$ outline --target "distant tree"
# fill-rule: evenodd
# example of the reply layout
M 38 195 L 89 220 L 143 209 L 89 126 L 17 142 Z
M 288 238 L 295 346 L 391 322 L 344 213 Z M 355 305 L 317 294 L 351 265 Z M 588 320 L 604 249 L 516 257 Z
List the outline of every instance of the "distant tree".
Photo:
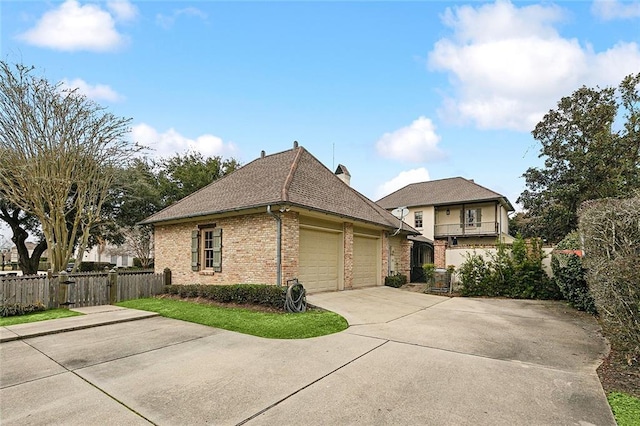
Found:
M 530 168 L 524 173 L 526 188 L 517 201 L 522 204 L 530 220 L 531 229 L 550 242 L 558 242 L 571 231 L 577 228 L 577 210 L 581 203 L 587 200 L 609 197 L 625 197 L 640 185 L 640 73 L 626 77 L 617 88 L 580 88 L 571 95 L 560 100 L 556 109 L 549 111 L 532 132 L 534 138 L 542 144 L 539 156 L 545 159 L 543 168 Z
M 138 224 L 139 222 L 175 202 L 235 170 L 240 164 L 234 159 L 223 159 L 219 156 L 203 157 L 199 152 L 189 152 L 153 161 L 143 158 L 134 159 L 130 165 L 120 171 L 118 182 L 114 189 L 116 193 L 117 215 L 116 221 L 124 238 L 126 249 L 140 259 L 143 268 L 149 267 L 152 261 L 153 249 L 152 227 Z
M 161 196 L 162 206 L 166 207 L 220 178 L 230 173 L 239 167 L 239 163 L 233 158 L 223 160 L 221 156 L 204 157 L 198 152 L 191 151 L 183 155 L 179 154 L 158 161 L 156 166 L 159 171 L 158 178 Z
M 49 257 L 54 273 L 64 268 L 73 255 L 76 242 L 80 253 L 84 253 L 89 243 L 91 232 L 104 221 L 102 209 L 109 196 L 118 169 L 127 163 L 139 149 L 126 139 L 130 119 L 115 116 L 74 90 L 62 90 L 61 83 L 52 84 L 45 79 L 33 75 L 33 68 L 19 64 L 12 66 L 5 62 L 0 62 L 0 182 L 5 200 L 38 219 L 48 247 Z
M 37 274 L 40 260 L 47 248 L 46 240 L 42 236 L 39 230 L 39 222 L 34 216 L 26 213 L 22 210 L 6 201 L 2 195 L 3 191 L 0 187 L 0 220 L 4 221 L 10 228 L 12 232 L 11 239 L 15 245 L 18 255 L 18 265 L 24 275 L 32 275 Z M 36 244 L 32 252 L 30 254 L 26 242 L 31 235 L 37 236 L 39 240 Z
M 539 234 L 535 228 L 534 229 L 534 224 L 529 214 L 525 212 L 518 212 L 509 218 L 509 231 L 510 235 L 515 237 L 519 234 L 524 238 L 533 238 L 538 236 Z

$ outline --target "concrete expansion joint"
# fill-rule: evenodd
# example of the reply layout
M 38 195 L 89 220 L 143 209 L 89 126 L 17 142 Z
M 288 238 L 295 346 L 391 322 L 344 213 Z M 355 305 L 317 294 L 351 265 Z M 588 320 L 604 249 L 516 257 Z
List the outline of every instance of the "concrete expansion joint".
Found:
M 326 374 L 312 381 L 279 400 L 249 417 L 236 424 L 236 426 L 240 426 L 245 424 L 270 410 L 293 396 L 339 371 L 347 366 L 385 345 L 388 341 L 387 339 L 380 344 L 369 350 L 368 350 L 338 367 Z
M 77 371 L 92 366 L 103 364 L 104 362 L 83 366 L 81 368 L 74 370 L 70 369 L 64 365 L 26 341 L 22 342 L 29 346 L 57 365 L 58 365 L 65 370 L 63 372 L 51 375 L 50 377 L 69 373 L 83 381 L 103 394 L 128 410 L 145 420 L 151 424 L 156 425 L 156 424 L 146 417 L 124 403 L 113 396 L 78 373 Z M 32 381 L 41 380 L 46 377 L 41 377 Z M 134 355 L 117 358 L 118 359 L 127 358 Z M 190 339 L 186 341 L 195 340 L 196 339 Z M 22 385 L 24 382 L 16 385 Z M 145 352 L 151 352 L 151 350 Z

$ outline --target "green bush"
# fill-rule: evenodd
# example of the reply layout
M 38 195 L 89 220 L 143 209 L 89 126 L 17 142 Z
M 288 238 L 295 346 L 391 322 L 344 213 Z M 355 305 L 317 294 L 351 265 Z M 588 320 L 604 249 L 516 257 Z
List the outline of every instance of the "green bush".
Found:
M 16 304 L 7 304 L 0 306 L 0 317 L 6 317 L 24 315 L 30 313 L 44 311 L 47 309 L 42 303 L 37 303 L 35 304 L 24 305 Z
M 461 289 L 461 294 L 464 296 L 483 296 L 496 295 L 494 294 L 490 294 L 490 270 L 486 262 L 482 256 L 474 253 L 468 255 L 465 261 L 458 269 L 458 274 L 462 286 Z
M 140 258 L 135 257 L 133 260 L 133 266 L 136 268 L 142 268 L 142 262 Z M 153 269 L 154 267 L 154 262 L 152 258 L 150 263 L 149 263 L 148 269 Z
M 555 281 L 565 299 L 576 309 L 592 313 L 596 313 L 596 308 L 585 277 L 586 271 L 583 266 L 581 257 L 572 253 L 566 253 L 554 252 L 552 256 L 551 263 Z M 580 237 L 578 232 L 574 231 L 566 236 L 563 240 L 558 243 L 555 250 L 577 250 L 581 248 Z
M 189 298 L 200 297 L 206 299 L 223 303 L 251 304 L 272 307 L 278 309 L 284 309 L 287 288 L 270 285 L 250 284 L 239 284 L 235 285 L 173 285 L 165 286 L 164 291 L 165 294 L 176 295 L 183 298 Z
M 102 272 L 106 268 L 110 269 L 116 266 L 108 262 L 81 262 L 78 268 L 78 272 Z
M 386 277 L 385 278 L 385 286 L 389 286 L 391 287 L 398 288 L 407 283 L 407 276 L 402 274 L 396 273 L 397 274 L 390 275 Z
M 426 283 L 431 284 L 433 285 L 435 277 L 435 271 L 436 267 L 435 264 L 431 263 L 426 263 L 424 264 L 423 264 L 422 268 L 424 272 L 425 280 Z
M 533 240 L 525 241 L 519 234 L 511 248 L 504 244 L 498 244 L 496 254 L 490 254 L 488 261 L 476 253 L 469 255 L 465 261 L 458 269 L 458 274 L 461 284 L 461 295 L 466 296 L 479 296 L 533 299 L 557 299 L 562 296 L 554 281 L 549 278 L 542 267 L 543 252 L 540 240 Z

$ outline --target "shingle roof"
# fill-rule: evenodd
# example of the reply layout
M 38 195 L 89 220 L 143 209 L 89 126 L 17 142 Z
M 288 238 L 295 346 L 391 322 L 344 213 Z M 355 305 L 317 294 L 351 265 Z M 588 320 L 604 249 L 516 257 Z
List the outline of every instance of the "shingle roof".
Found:
M 460 177 L 454 177 L 445 179 L 410 184 L 388 195 L 377 201 L 377 204 L 386 209 L 391 209 L 399 207 L 436 206 L 440 205 L 487 201 L 499 201 L 506 207 L 509 212 L 515 210 L 508 199 L 502 195 L 477 184 L 471 180 Z
M 146 224 L 182 219 L 267 206 L 271 204 L 286 204 L 375 224 L 392 229 L 396 228 L 400 222 L 393 215 L 346 184 L 301 146 L 290 150 L 258 158 L 242 167 L 144 220 Z M 411 233 L 419 234 L 414 230 L 404 225 L 404 230 Z

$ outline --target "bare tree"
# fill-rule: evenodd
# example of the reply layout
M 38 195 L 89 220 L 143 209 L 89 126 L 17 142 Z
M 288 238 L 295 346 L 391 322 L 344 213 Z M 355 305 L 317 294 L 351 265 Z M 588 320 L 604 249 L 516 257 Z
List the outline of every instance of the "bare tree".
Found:
M 144 225 L 138 225 L 134 226 L 124 228 L 124 233 L 126 240 L 126 244 L 128 248 L 140 261 L 142 268 L 149 268 L 153 261 L 153 236 L 151 227 Z
M 61 83 L 55 84 L 33 74 L 33 68 L 19 64 L 12 66 L 0 60 L 0 183 L 7 201 L 35 216 L 40 222 L 49 252 L 49 259 L 55 272 L 64 268 L 73 255 L 75 243 L 80 254 L 86 250 L 91 230 L 102 222 L 101 211 L 115 177 L 116 168 L 127 163 L 140 148 L 126 139 L 131 119 L 115 116 L 74 90 L 62 90 Z

